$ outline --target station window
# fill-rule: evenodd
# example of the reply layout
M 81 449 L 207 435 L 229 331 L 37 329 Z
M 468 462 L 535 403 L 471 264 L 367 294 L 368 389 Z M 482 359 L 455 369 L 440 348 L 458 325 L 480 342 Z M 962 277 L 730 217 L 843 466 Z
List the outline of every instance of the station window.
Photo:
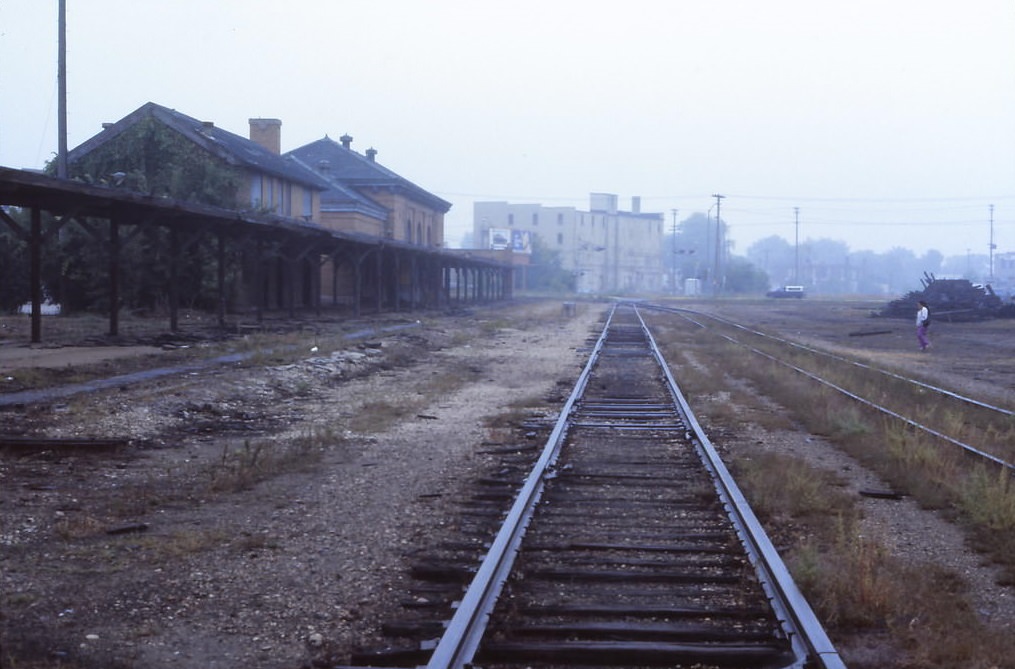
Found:
M 308 219 L 313 216 L 313 192 L 305 186 L 302 191 L 302 216 Z
M 250 201 L 251 207 L 257 209 L 261 207 L 263 202 L 262 185 L 261 175 L 255 174 L 251 176 Z
M 280 192 L 281 202 L 280 213 L 285 216 L 292 216 L 292 185 L 290 182 L 286 182 L 280 185 Z

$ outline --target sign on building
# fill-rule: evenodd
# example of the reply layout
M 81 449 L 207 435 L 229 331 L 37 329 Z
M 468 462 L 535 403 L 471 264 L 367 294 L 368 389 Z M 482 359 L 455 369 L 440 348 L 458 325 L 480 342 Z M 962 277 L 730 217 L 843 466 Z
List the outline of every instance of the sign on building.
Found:
M 531 232 L 522 230 L 512 230 L 512 249 L 514 253 L 532 254 L 531 237 Z
M 532 254 L 531 237 L 531 231 L 519 230 L 507 228 L 489 228 L 488 233 L 488 248 L 494 250 L 501 250 L 510 249 L 513 253 Z
M 489 228 L 488 233 L 488 248 L 495 250 L 503 250 L 508 248 L 512 241 L 512 230 L 505 228 Z

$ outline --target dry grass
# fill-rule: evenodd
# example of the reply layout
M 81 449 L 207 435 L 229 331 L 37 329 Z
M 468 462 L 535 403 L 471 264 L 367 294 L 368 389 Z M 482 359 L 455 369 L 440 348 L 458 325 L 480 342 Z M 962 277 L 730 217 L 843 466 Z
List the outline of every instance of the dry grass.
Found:
M 983 624 L 968 602 L 961 579 L 954 573 L 928 565 L 912 566 L 891 556 L 882 537 L 863 535 L 852 496 L 836 492 L 835 475 L 813 468 L 799 459 L 775 454 L 767 454 L 736 462 L 737 477 L 755 509 L 786 547 L 782 550 L 797 583 L 834 637 L 845 639 L 857 634 L 886 633 L 904 660 L 898 665 L 881 660 L 878 664 L 851 663 L 850 667 L 996 667 L 997 658 L 1015 656 L 1015 639 L 1001 638 Z
M 878 473 L 900 491 L 911 495 L 927 508 L 940 509 L 958 508 L 963 522 L 996 562 L 1004 566 L 1010 579 L 1015 578 L 1015 552 L 1010 550 L 1010 542 L 992 536 L 999 536 L 984 519 L 1009 517 L 1009 496 L 1004 493 L 970 495 L 969 490 L 983 490 L 984 486 L 975 484 L 978 474 L 958 448 L 865 406 L 784 366 L 764 363 L 745 348 L 731 349 L 727 341 L 717 339 L 713 345 L 702 344 L 696 353 L 715 367 L 746 379 L 781 407 L 786 407 L 796 420 L 810 431 L 832 441 Z M 974 426 L 979 412 L 964 412 L 952 400 L 928 402 L 926 390 L 907 384 L 886 386 L 883 375 L 870 378 L 872 373 L 853 366 L 838 365 L 834 372 L 837 384 L 879 397 L 891 397 L 903 415 L 914 413 L 904 407 L 918 407 L 917 421 L 933 425 L 935 429 L 962 438 L 982 434 L 984 430 Z M 994 417 L 986 429 L 987 434 L 1001 434 L 1007 439 L 1012 431 Z M 825 370 L 819 368 L 815 373 L 821 375 Z
M 851 498 L 837 493 L 835 478 L 788 457 L 755 454 L 748 460 L 734 462 L 736 476 L 786 558 L 797 580 L 835 638 L 883 634 L 904 660 L 851 664 L 862 667 L 998 667 L 997 658 L 1015 657 L 1015 640 L 999 636 L 984 626 L 970 606 L 959 577 L 944 570 L 911 567 L 892 557 L 878 537 L 863 536 Z M 792 370 L 697 328 L 672 326 L 676 319 L 666 321 L 672 333 L 656 338 L 665 343 L 667 359 L 676 362 L 676 375 L 697 410 L 711 423 L 736 426 L 746 419 L 775 413 L 784 416 L 768 428 L 784 427 L 787 420 L 838 445 L 884 478 L 896 489 L 911 495 L 928 508 L 955 509 L 977 545 L 1008 570 L 1009 580 L 1015 571 L 1015 496 L 1009 475 L 998 476 L 998 471 L 973 468 L 952 449 L 809 379 Z M 932 402 L 912 385 L 887 387 L 882 378 L 870 380 L 857 367 L 813 370 L 834 377 L 837 384 L 880 398 L 893 397 L 898 407 L 921 407 L 921 419 L 966 436 L 978 433 L 969 426 L 969 415 L 949 402 Z M 737 400 L 748 407 L 731 416 L 730 402 L 703 401 L 730 387 L 730 380 L 763 393 L 777 410 L 740 396 Z M 994 421 L 983 433 L 1008 437 L 1011 426 Z M 803 366 L 803 356 L 795 352 L 790 357 Z M 760 426 L 771 422 L 770 418 L 755 422 Z
M 222 546 L 229 540 L 229 536 L 225 531 L 217 529 L 190 529 L 186 530 L 177 530 L 165 536 L 147 536 L 136 539 L 127 543 L 132 550 L 145 550 L 147 560 L 151 562 L 170 561 L 209 551 Z
M 377 434 L 385 431 L 402 419 L 414 412 L 415 407 L 410 405 L 409 401 L 392 402 L 383 400 L 375 400 L 365 402 L 359 406 L 348 421 L 349 429 L 358 434 Z
M 287 439 L 276 439 L 244 440 L 240 448 L 232 448 L 226 444 L 217 463 L 208 469 L 209 489 L 216 492 L 233 492 L 249 489 L 260 482 L 287 472 L 302 470 L 320 461 L 325 453 L 337 451 L 340 455 L 348 446 L 347 438 L 330 427 L 319 427 L 312 430 Z
M 784 517 L 795 518 L 817 516 L 823 519 L 830 517 L 839 517 L 853 514 L 852 498 L 839 491 L 840 482 L 831 474 L 813 469 L 802 460 L 775 453 L 762 453 L 750 457 L 736 460 L 735 470 L 738 481 L 751 491 L 753 509 L 760 514 L 769 517 Z
M 545 405 L 545 400 L 536 396 L 519 397 L 510 402 L 501 413 L 487 418 L 484 425 L 488 428 L 494 430 L 509 428 L 513 429 L 529 420 L 532 416 L 533 407 Z

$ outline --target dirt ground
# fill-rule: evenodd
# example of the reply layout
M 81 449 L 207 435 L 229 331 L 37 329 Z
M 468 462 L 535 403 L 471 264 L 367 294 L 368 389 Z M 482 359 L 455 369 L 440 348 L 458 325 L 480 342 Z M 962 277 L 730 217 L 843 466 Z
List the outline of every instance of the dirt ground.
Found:
M 286 354 L 237 365 L 219 365 L 157 380 L 3 411 L 4 434 L 61 437 L 127 437 L 132 446 L 118 450 L 5 450 L 0 457 L 0 486 L 3 656 L 20 667 L 299 667 L 321 658 L 341 658 L 354 646 L 380 643 L 379 625 L 400 607 L 409 552 L 441 535 L 457 490 L 488 464 L 479 451 L 520 438 L 512 425 L 527 417 L 551 416 L 584 364 L 581 350 L 604 306 L 587 305 L 565 318 L 559 300 L 408 319 L 382 318 L 304 326 L 274 345 Z M 46 364 L 112 374 L 149 365 L 178 364 L 179 346 L 152 356 L 152 346 L 55 348 L 62 338 L 55 333 L 44 349 L 25 347 L 14 334 L 20 322 L 2 330 L 13 334 L 0 347 L 0 377 L 14 390 Z M 494 418 L 506 413 L 514 417 L 502 428 Z M 346 339 L 357 331 L 376 334 Z
M 565 315 L 558 300 L 525 301 L 456 313 L 309 323 L 274 341 L 276 353 L 43 403 L 0 409 L 1 435 L 128 438 L 131 446 L 114 450 L 8 449 L 0 451 L 0 661 L 19 667 L 240 667 L 291 668 L 345 657 L 350 649 L 381 642 L 379 625 L 397 615 L 406 584 L 406 566 L 413 551 L 439 539 L 450 523 L 456 490 L 493 464 L 483 454 L 491 445 L 525 441 L 524 420 L 551 420 L 584 363 L 586 346 L 608 304 L 582 302 L 574 315 Z M 911 323 L 870 318 L 874 303 L 809 301 L 687 304 L 808 342 L 914 372 L 954 389 L 1011 406 L 1015 367 L 1015 322 L 935 323 L 930 353 L 919 353 Z M 167 342 L 160 323 L 111 343 L 100 327 L 62 333 L 48 324 L 46 346 L 29 347 L 25 317 L 0 318 L 0 397 L 34 384 L 190 362 L 232 350 L 251 351 L 259 335 Z M 973 580 L 986 618 L 1011 633 L 1015 595 L 991 584 L 992 574 L 965 546 L 961 533 L 929 513 L 872 505 L 869 513 L 886 528 L 917 517 L 920 529 L 897 534 L 896 549 L 919 559 L 941 561 Z M 830 468 L 854 472 L 856 487 L 877 485 L 866 472 L 837 453 L 814 449 L 809 435 L 788 434 L 779 443 Z M 753 441 L 752 426 L 738 423 L 723 431 L 735 440 Z

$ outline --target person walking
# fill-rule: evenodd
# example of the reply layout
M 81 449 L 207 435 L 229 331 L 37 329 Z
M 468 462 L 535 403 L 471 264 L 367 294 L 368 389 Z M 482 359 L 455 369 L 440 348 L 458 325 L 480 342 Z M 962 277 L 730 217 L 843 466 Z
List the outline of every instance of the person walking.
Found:
M 921 300 L 918 303 L 918 308 L 916 316 L 916 335 L 921 351 L 926 351 L 930 346 L 930 342 L 928 338 L 928 330 L 930 322 L 930 315 L 928 306 L 925 301 Z

